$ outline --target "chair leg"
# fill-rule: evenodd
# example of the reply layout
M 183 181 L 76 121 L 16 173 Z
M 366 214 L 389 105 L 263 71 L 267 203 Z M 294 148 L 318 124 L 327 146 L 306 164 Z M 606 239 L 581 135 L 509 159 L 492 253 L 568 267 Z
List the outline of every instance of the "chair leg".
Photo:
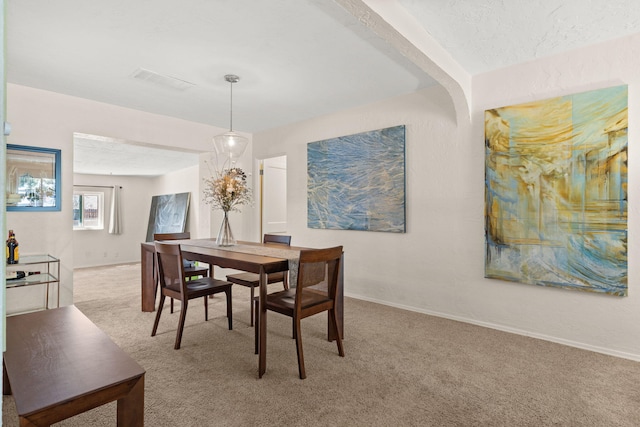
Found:
M 205 321 L 208 321 L 208 301 L 207 296 L 204 296 L 203 299 L 204 303 L 205 317 Z
M 161 294 L 158 307 L 157 312 L 154 323 L 151 336 L 153 336 L 152 337 L 156 335 L 157 329 L 162 311 L 165 299 L 165 295 Z
M 255 304 L 254 299 L 254 286 L 250 287 L 250 312 L 250 326 L 254 326 L 254 314 L 253 305 Z
M 296 347 L 298 359 L 299 371 L 299 375 L 300 379 L 305 379 L 306 375 L 304 363 L 303 351 L 302 344 L 300 323 L 300 319 L 296 317 L 295 320 L 295 326 L 294 328 L 296 336 Z
M 228 324 L 229 330 L 232 330 L 232 290 L 230 286 L 229 289 L 225 291 L 226 297 L 227 306 L 227 310 Z
M 170 298 L 170 313 L 174 313 L 174 299 L 172 298 Z
M 259 318 L 260 320 L 259 311 L 259 301 L 254 301 L 253 303 L 254 307 L 255 319 L 254 333 L 255 343 L 255 354 L 259 354 L 259 348 L 258 350 L 259 344 L 258 339 L 260 327 Z
M 330 315 L 332 316 L 333 320 L 333 324 L 335 332 L 336 340 L 338 348 L 339 355 L 344 358 L 344 352 L 342 340 L 339 329 L 337 325 L 338 325 L 337 313 L 334 308 L 330 310 Z
M 188 305 L 188 300 L 183 300 L 185 301 L 182 301 L 179 324 L 176 337 L 176 341 L 174 347 L 176 350 L 180 348 L 181 340 L 184 326 L 185 322 L 187 309 Z

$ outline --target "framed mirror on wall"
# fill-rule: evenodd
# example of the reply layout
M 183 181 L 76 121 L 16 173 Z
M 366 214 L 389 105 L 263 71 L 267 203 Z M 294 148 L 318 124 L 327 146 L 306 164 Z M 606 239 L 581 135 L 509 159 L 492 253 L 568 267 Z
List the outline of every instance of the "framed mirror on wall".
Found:
M 61 150 L 45 148 L 7 144 L 6 157 L 6 175 L 5 186 L 7 211 L 61 211 Z

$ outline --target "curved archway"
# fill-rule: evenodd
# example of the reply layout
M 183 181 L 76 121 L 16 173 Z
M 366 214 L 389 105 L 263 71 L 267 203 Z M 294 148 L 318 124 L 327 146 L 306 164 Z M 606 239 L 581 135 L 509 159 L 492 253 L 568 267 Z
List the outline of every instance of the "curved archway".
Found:
M 446 89 L 453 102 L 456 112 L 456 118 L 458 125 L 470 125 L 470 112 L 471 76 L 456 62 L 451 57 L 397 2 L 370 0 L 336 0 L 342 7 L 358 19 L 361 23 L 388 43 Z

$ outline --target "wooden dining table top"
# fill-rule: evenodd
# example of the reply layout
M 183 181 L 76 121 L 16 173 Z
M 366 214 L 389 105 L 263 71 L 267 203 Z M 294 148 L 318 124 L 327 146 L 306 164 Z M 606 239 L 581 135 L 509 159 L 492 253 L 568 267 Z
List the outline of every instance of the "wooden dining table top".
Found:
M 284 249 L 275 245 L 240 241 L 236 245 L 228 247 L 215 247 L 215 239 L 191 239 L 186 241 L 178 241 L 185 257 L 191 260 L 207 262 L 206 259 L 214 260 L 213 264 L 219 267 L 236 269 L 260 274 L 260 266 L 264 269 L 265 274 L 293 269 L 294 265 L 290 265 L 290 261 L 297 262 L 301 248 L 290 248 Z
M 252 264 L 259 264 L 263 265 L 270 270 L 274 268 L 279 269 L 284 260 L 293 260 L 299 258 L 299 252 L 309 248 L 299 247 L 290 247 L 282 248 L 282 245 L 274 244 L 239 241 L 235 246 L 223 247 L 217 246 L 214 239 L 188 239 L 184 240 L 171 240 L 170 243 L 180 244 L 184 257 L 198 261 L 201 260 L 192 257 L 202 258 L 201 261 L 206 262 L 207 259 L 216 261 L 214 265 L 225 268 L 236 268 L 226 264 L 245 264 L 245 266 Z M 142 246 L 154 251 L 154 242 L 144 242 Z M 269 273 L 274 271 L 266 271 Z

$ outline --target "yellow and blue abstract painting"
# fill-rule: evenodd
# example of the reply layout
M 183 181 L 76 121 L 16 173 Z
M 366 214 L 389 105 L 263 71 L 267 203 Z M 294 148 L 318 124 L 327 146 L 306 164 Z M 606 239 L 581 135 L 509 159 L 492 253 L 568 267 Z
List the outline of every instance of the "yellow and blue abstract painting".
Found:
M 309 143 L 307 147 L 308 193 L 308 227 L 318 229 L 342 229 L 401 233 L 405 233 L 405 125 L 393 127 Z
M 486 238 L 485 277 L 537 285 L 557 287 L 622 296 L 627 296 L 627 155 L 628 101 L 627 86 L 624 85 L 485 111 L 485 234 Z

